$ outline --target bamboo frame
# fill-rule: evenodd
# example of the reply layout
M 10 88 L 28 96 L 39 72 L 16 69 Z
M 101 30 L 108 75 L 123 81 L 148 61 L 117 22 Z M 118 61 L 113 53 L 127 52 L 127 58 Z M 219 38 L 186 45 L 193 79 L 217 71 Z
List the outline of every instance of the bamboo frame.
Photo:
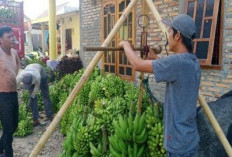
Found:
M 150 10 L 152 13 L 154 17 L 157 22 L 158 26 L 161 30 L 163 33 L 165 37 L 165 39 L 168 34 L 165 26 L 162 21 L 162 19 L 158 11 L 152 1 L 153 0 L 145 0 L 147 4 L 147 5 L 150 9 Z
M 37 156 L 42 149 L 46 143 L 51 134 L 55 131 L 56 127 L 59 123 L 64 114 L 69 107 L 80 90 L 89 77 L 91 73 L 103 54 L 103 52 L 99 50 L 89 65 L 79 81 L 65 102 L 60 110 L 57 114 L 54 119 L 45 132 L 35 147 L 32 151 L 29 157 L 33 157 Z M 221 128 L 209 107 L 202 95 L 199 93 L 198 99 L 202 107 L 210 121 L 210 122 L 214 129 L 218 137 L 225 149 L 229 157 L 232 157 L 232 149 Z M 110 43 L 113 38 L 128 15 L 138 0 L 132 0 L 128 7 L 125 10 L 123 14 L 120 18 L 119 20 L 102 45 L 102 47 L 107 47 Z M 158 25 L 164 34 L 166 35 L 167 31 L 163 24 L 161 24 L 161 18 L 158 12 L 153 4 L 151 0 L 146 0 L 147 4 L 149 7 L 158 23 Z
M 55 130 L 61 119 L 77 95 L 84 84 L 88 79 L 95 66 L 96 66 L 100 59 L 103 54 L 103 51 L 99 51 L 90 63 L 86 70 L 73 90 L 65 102 L 62 107 L 54 118 L 54 119 L 44 133 L 37 144 L 36 145 L 29 156 L 30 157 L 35 157 L 39 155 L 39 153 L 45 145 L 51 135 Z M 125 19 L 126 19 L 130 12 L 134 7 L 138 0 L 132 0 L 120 18 L 117 22 L 108 36 L 102 45 L 102 47 L 107 47 L 111 42 L 113 38 L 116 34 L 123 23 Z

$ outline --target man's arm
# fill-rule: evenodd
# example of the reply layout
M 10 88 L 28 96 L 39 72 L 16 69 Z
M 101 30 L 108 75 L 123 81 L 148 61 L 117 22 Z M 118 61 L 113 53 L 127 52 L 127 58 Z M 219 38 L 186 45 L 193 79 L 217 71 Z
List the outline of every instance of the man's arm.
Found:
M 124 48 L 124 51 L 130 63 L 136 71 L 151 73 L 153 73 L 154 72 L 152 66 L 152 60 L 144 60 L 142 59 L 138 56 L 136 54 L 131 47 L 129 43 L 130 42 L 125 41 L 121 41 L 119 44 L 119 48 L 120 47 Z
M 20 72 L 16 78 L 17 87 L 18 89 L 22 80 L 22 76 L 23 70 L 21 73 Z
M 20 67 L 20 61 L 17 51 L 13 49 L 11 49 L 11 51 L 14 55 L 16 64 L 16 69 L 17 67 L 16 71 L 17 69 L 16 74 L 18 74 Z
M 16 54 L 16 59 L 17 71 L 18 74 L 20 67 L 20 60 L 17 53 Z

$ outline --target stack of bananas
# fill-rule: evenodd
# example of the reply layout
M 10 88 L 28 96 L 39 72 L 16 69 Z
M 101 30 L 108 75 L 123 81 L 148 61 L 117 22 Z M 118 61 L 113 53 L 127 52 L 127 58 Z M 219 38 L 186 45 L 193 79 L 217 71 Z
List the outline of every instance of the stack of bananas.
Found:
M 144 144 L 147 140 L 147 136 L 145 124 L 145 115 L 144 113 L 141 117 L 138 113 L 134 118 L 130 113 L 128 118 L 121 115 L 119 115 L 119 117 L 118 121 L 113 121 L 113 125 L 115 130 L 115 134 L 109 137 L 110 146 L 110 150 L 111 154 L 115 157 L 127 157 L 125 156 L 134 157 L 141 157 L 144 151 Z
M 155 103 L 153 109 L 152 107 L 148 107 L 145 112 L 146 114 L 146 125 L 148 137 L 147 142 L 148 150 L 147 152 L 149 157 L 164 157 L 166 156 L 166 152 L 163 146 L 163 142 L 164 138 L 163 133 L 163 125 L 161 111 L 159 111 L 160 104 Z
M 102 145 L 103 144 L 99 143 L 97 148 L 94 146 L 92 142 L 91 141 L 89 145 L 90 147 L 90 151 L 92 155 L 92 157 L 103 157 L 104 155 Z

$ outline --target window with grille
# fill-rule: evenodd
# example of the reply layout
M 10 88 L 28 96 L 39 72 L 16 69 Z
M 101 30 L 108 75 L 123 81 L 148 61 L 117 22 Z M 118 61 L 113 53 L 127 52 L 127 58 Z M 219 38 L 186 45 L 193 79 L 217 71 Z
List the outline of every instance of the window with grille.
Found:
M 105 70 L 105 72 L 110 73 L 114 73 L 124 79 L 133 81 L 134 79 L 135 72 L 134 70 L 128 61 L 127 58 L 123 52 L 119 52 L 109 51 L 108 52 L 104 52 L 102 65 Z M 130 0 L 105 0 L 104 2 L 103 0 L 102 17 L 102 25 L 103 35 L 102 41 L 104 41 L 112 29 L 115 24 L 115 23 L 120 17 L 130 2 Z M 122 26 L 121 27 L 119 31 L 112 41 L 110 45 L 112 47 L 117 47 L 118 43 L 122 40 L 127 40 L 133 44 L 134 44 L 134 36 L 135 38 L 134 29 L 134 9 L 129 15 Z
M 186 13 L 191 16 L 194 20 L 196 24 L 196 38 L 194 41 L 194 53 L 196 53 L 202 67 L 210 67 L 221 68 L 222 46 L 222 34 L 223 26 L 222 22 L 223 18 L 223 12 L 222 14 L 223 8 L 222 9 L 224 0 L 188 0 L 186 4 Z

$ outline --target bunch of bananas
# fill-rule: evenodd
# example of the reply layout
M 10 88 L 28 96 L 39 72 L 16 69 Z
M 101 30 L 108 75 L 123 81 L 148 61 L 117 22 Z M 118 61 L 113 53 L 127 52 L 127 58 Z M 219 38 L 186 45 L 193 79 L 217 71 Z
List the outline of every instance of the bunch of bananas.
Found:
M 74 117 L 76 116 L 80 116 L 78 115 L 74 115 L 73 110 L 76 108 L 72 105 L 67 111 L 63 118 L 62 119 L 60 124 L 61 126 L 61 133 L 65 135 L 70 131 L 70 127 L 72 126 Z
M 155 103 L 154 108 L 150 107 L 149 106 L 146 110 L 146 126 L 148 134 L 148 137 L 147 142 L 148 148 L 147 155 L 150 157 L 164 157 L 166 156 L 166 152 L 164 148 L 163 147 L 163 139 L 164 141 L 163 134 L 163 125 L 161 117 L 162 117 L 159 107 L 160 107 L 157 103 L 156 105 Z
M 73 142 L 75 151 L 81 156 L 89 156 L 90 151 L 90 147 L 89 143 L 95 141 L 97 136 L 98 137 L 99 137 L 99 132 L 100 134 L 99 127 L 94 125 L 89 126 L 87 125 L 85 126 L 80 126 L 77 131 L 75 135 L 74 140 Z
M 89 81 L 86 83 L 85 84 L 80 91 L 77 97 L 78 97 L 78 98 L 82 105 L 88 105 L 89 98 L 89 94 L 91 89 L 91 85 L 93 81 L 89 80 L 91 81 Z
M 101 82 L 103 79 L 103 78 L 101 75 L 99 76 L 92 82 L 91 87 L 89 94 L 89 101 L 88 99 L 89 104 L 94 103 L 95 101 L 100 99 L 104 97 L 104 91 L 103 91 Z
M 103 149 L 101 143 L 99 143 L 97 148 L 94 146 L 92 142 L 89 143 L 90 148 L 90 152 L 92 156 L 93 157 L 103 157 Z
M 124 86 L 123 81 L 120 77 L 116 76 L 113 74 L 109 74 L 104 77 L 105 78 L 101 81 L 103 92 L 104 90 L 104 94 L 106 98 L 111 98 L 117 96 L 123 96 L 124 92 Z
M 110 147 L 110 151 L 112 155 L 113 156 L 117 157 L 121 156 L 121 157 L 125 156 L 138 157 L 142 156 L 144 149 L 144 144 L 147 140 L 147 136 L 145 124 L 145 113 L 141 116 L 137 114 L 135 118 L 134 119 L 131 113 L 128 118 L 123 118 L 121 114 L 120 116 L 119 114 L 118 121 L 113 121 L 113 125 L 115 130 L 115 134 L 113 136 L 109 137 Z
M 110 157 L 124 157 L 122 156 L 137 157 L 143 156 L 160 157 L 165 156 L 165 151 L 163 147 L 163 134 L 162 113 L 162 109 L 159 104 L 151 105 L 146 94 L 144 93 L 142 109 L 144 111 L 142 115 L 137 114 L 133 115 L 136 111 L 136 106 L 139 90 L 134 84 L 124 81 L 113 75 L 99 75 L 99 72 L 94 72 L 95 74 L 91 76 L 76 98 L 68 111 L 63 118 L 61 124 L 61 131 L 68 132 L 73 131 L 72 135 L 67 134 L 67 140 L 64 145 L 64 151 L 65 156 L 79 156 Z M 67 75 L 66 81 L 61 81 L 58 88 L 53 88 L 54 96 L 59 95 L 59 100 L 54 98 L 54 102 L 58 102 L 59 109 L 63 103 L 67 98 L 68 94 L 72 89 L 76 82 L 81 77 Z M 82 115 L 83 119 L 78 123 L 81 125 L 75 125 L 75 127 L 70 127 L 74 118 Z M 104 126 L 107 133 L 105 137 L 101 132 L 102 125 Z M 88 110 L 84 109 L 88 106 Z M 61 93 L 57 92 L 59 89 Z
M 152 157 L 165 157 L 166 153 L 166 152 L 163 146 L 163 139 L 164 141 L 163 134 L 163 126 L 161 122 L 157 123 L 156 123 L 154 127 L 151 128 L 151 130 L 149 130 L 148 135 L 148 142 L 147 142 L 149 150 L 149 155 Z
M 80 116 L 78 116 L 74 118 L 73 123 L 71 127 L 69 133 L 68 131 L 67 137 L 63 145 L 63 147 L 64 151 L 62 155 L 65 156 L 72 156 L 74 151 L 74 147 L 73 143 L 74 145 L 75 136 L 77 129 L 83 125 L 83 118 Z

